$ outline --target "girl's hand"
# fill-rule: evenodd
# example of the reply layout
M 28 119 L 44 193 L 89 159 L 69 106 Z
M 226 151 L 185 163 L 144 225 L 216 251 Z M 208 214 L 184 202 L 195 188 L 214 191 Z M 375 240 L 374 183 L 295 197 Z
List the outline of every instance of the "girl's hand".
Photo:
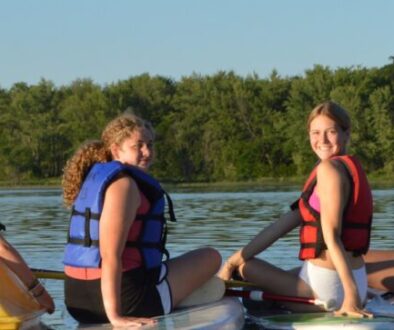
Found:
M 128 327 L 137 328 L 141 327 L 145 325 L 151 325 L 156 323 L 157 321 L 153 319 L 149 318 L 129 317 L 119 317 L 121 316 L 111 319 L 111 324 L 116 328 Z
M 33 282 L 33 287 L 29 289 L 29 292 L 32 296 L 39 304 L 42 308 L 46 310 L 49 314 L 51 314 L 55 311 L 55 306 L 53 300 L 42 284 L 36 278 Z
M 55 307 L 53 300 L 46 290 L 44 288 L 44 290 L 40 296 L 34 298 L 37 300 L 41 307 L 42 307 L 50 314 L 54 313 Z
M 230 280 L 234 271 L 238 270 L 238 269 L 245 261 L 243 257 L 242 256 L 242 250 L 238 250 L 240 251 L 235 252 L 232 256 L 228 258 L 222 267 L 218 274 L 218 277 L 224 280 Z
M 218 273 L 217 276 L 222 279 L 226 281 L 226 280 L 230 280 L 232 277 L 233 272 L 238 268 L 238 267 L 233 264 L 228 260 L 227 260 L 222 267 Z
M 373 314 L 362 309 L 361 304 L 358 298 L 356 299 L 344 299 L 344 301 L 340 309 L 334 312 L 334 316 L 346 316 L 360 318 L 373 318 Z

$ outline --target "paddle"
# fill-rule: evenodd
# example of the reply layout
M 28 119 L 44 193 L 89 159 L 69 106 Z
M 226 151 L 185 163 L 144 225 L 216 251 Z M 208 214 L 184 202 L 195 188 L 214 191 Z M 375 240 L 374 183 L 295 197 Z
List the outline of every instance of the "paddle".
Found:
M 65 275 L 64 272 L 60 271 L 51 270 L 43 269 L 31 268 L 32 271 L 37 278 L 46 279 L 64 280 L 65 279 Z
M 38 279 L 39 278 L 46 279 L 63 280 L 65 279 L 65 275 L 63 271 L 51 270 L 45 269 L 31 268 L 32 271 Z M 242 287 L 253 287 L 251 286 L 258 287 L 251 283 L 243 281 L 233 280 L 226 280 L 228 281 L 224 281 L 226 285 L 227 288 Z
M 240 290 L 226 289 L 225 296 L 231 296 L 240 297 L 250 299 L 256 301 L 267 301 L 267 300 L 271 301 L 292 302 L 298 303 L 315 305 L 323 308 L 328 311 L 335 309 L 335 300 L 323 301 L 318 299 L 307 297 L 301 297 L 280 295 L 272 294 L 259 290 L 246 290 L 242 291 Z
M 225 281 L 226 285 L 226 291 L 225 295 L 229 296 L 233 296 L 245 298 L 257 301 L 269 300 L 271 301 L 294 302 L 306 304 L 310 304 L 322 307 L 326 310 L 333 310 L 335 305 L 335 301 L 330 301 L 326 302 L 318 299 L 306 297 L 298 297 L 281 295 L 277 295 L 264 292 L 260 290 L 254 290 L 250 288 L 258 288 L 258 286 L 252 283 L 244 281 L 238 280 L 228 280 L 230 281 Z M 232 290 L 228 288 L 235 288 L 237 287 L 247 287 L 251 289 L 247 290 L 241 291 L 239 290 Z
M 260 301 L 265 300 L 289 302 L 294 302 L 307 304 L 311 304 L 323 307 L 327 310 L 331 307 L 332 303 L 331 301 L 327 302 L 312 298 L 300 297 L 295 297 L 280 295 L 276 295 L 267 293 L 262 291 L 254 290 L 249 290 L 245 291 L 226 289 L 225 295 L 229 296 L 233 296 L 247 298 L 254 300 Z M 31 268 L 36 277 L 46 279 L 64 280 L 65 276 L 64 272 L 44 269 Z M 245 287 L 258 287 L 250 283 L 244 281 L 234 280 L 225 281 L 226 288 Z
M 253 283 L 240 280 L 226 280 L 225 283 L 227 288 L 232 288 L 247 287 L 251 287 L 258 288 L 258 285 L 254 284 Z

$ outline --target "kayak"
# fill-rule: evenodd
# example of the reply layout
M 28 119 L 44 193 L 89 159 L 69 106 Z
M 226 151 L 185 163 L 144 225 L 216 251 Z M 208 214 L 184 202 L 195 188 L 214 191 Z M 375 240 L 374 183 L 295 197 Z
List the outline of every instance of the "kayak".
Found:
M 139 329 L 166 330 L 170 330 L 174 329 L 181 330 L 191 329 L 220 330 L 239 330 L 243 328 L 244 322 L 244 308 L 238 298 L 225 297 L 219 301 L 198 306 L 176 310 L 168 315 L 162 316 L 156 318 L 157 322 L 156 324 L 142 327 Z M 101 325 L 80 325 L 78 329 L 95 329 L 99 330 L 104 329 L 112 329 L 111 325 L 107 324 Z
M 366 318 L 334 317 L 332 313 L 295 313 L 275 307 L 271 304 L 264 302 L 259 303 L 259 308 L 257 303 L 244 300 L 244 303 L 247 308 L 247 317 L 254 323 L 260 326 L 264 329 L 277 329 L 288 330 L 292 329 L 299 330 L 316 330 L 320 329 L 329 330 L 339 329 L 354 330 L 379 330 L 394 329 L 394 295 L 386 295 L 386 297 L 377 295 L 366 304 L 365 308 L 374 314 L 374 318 L 370 319 Z
M 36 327 L 40 324 L 40 317 L 44 312 L 40 307 L 38 303 L 29 293 L 26 287 L 19 279 L 1 260 L 0 262 L 0 330 L 15 330 L 30 329 Z

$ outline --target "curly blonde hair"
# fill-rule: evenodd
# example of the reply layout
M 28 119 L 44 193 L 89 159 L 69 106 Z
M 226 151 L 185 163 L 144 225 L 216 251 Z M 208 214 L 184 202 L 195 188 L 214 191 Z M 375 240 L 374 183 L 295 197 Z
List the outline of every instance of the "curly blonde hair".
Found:
M 101 140 L 94 140 L 85 142 L 67 162 L 64 168 L 62 182 L 64 204 L 69 207 L 73 204 L 79 192 L 83 182 L 91 168 L 96 163 L 110 162 L 113 158 L 110 150 L 113 144 L 119 145 L 135 131 L 133 130 L 144 128 L 149 130 L 154 137 L 154 132 L 150 123 L 135 115 L 130 113 L 124 113 L 108 123 L 102 133 Z

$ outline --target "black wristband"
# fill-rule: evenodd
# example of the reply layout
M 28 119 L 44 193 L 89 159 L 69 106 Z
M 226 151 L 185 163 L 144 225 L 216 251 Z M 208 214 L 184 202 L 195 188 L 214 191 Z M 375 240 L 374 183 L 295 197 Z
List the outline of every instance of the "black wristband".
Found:
M 39 293 L 34 293 L 32 294 L 34 298 L 37 298 L 43 295 L 45 289 L 44 288 L 43 286 L 41 290 L 42 291 L 37 292 Z
M 34 278 L 34 279 L 31 284 L 27 286 L 29 292 L 30 291 L 31 291 L 36 287 L 41 284 L 37 278 Z

